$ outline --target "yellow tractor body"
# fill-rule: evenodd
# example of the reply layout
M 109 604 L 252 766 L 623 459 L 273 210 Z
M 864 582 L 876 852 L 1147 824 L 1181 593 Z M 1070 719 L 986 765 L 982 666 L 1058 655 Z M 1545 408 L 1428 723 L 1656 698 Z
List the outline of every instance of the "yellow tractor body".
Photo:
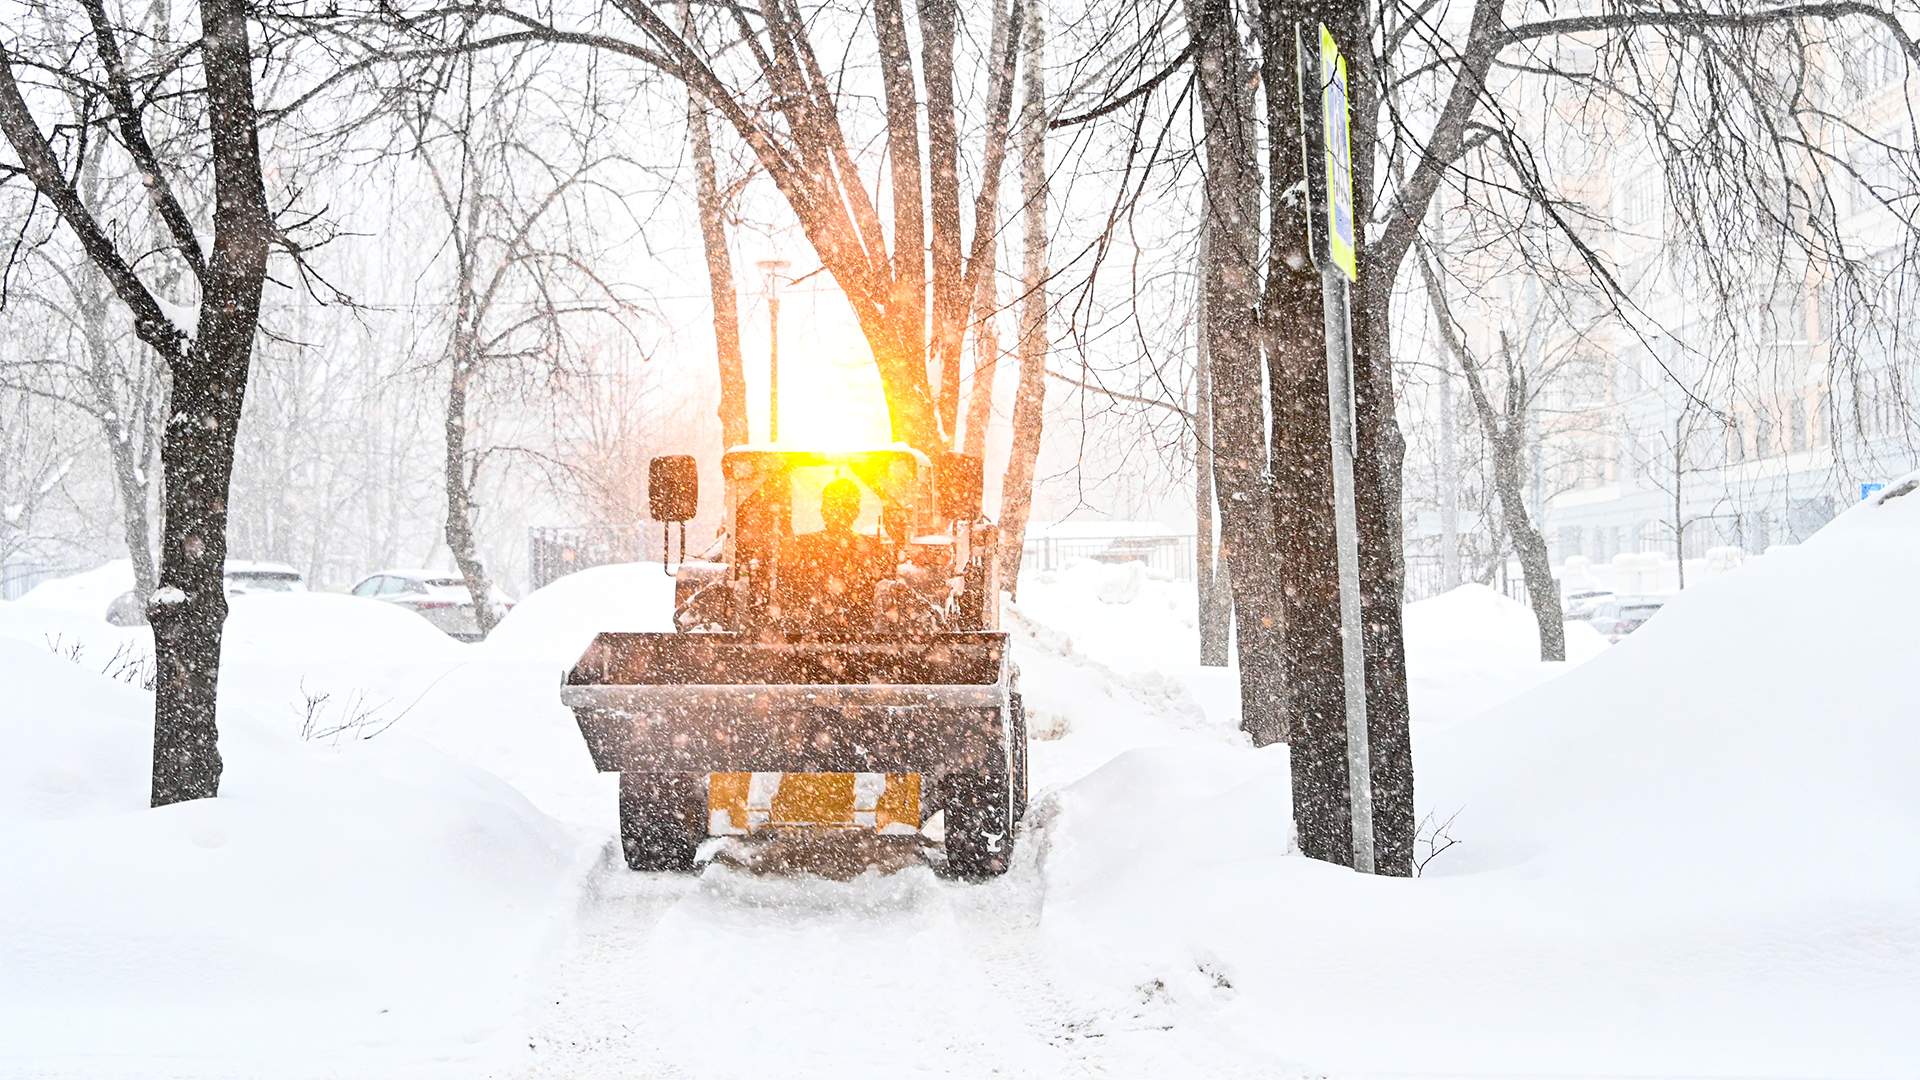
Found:
M 926 457 L 905 447 L 846 453 L 739 448 L 725 456 L 726 518 L 710 559 L 683 562 L 677 572 L 674 632 L 600 634 L 567 676 L 561 699 L 573 709 L 598 769 L 621 773 L 622 837 L 630 865 L 638 869 L 691 869 L 701 840 L 765 830 L 870 830 L 885 834 L 917 834 L 935 813 L 945 814 L 945 865 L 958 876 L 985 877 L 1005 872 L 1026 793 L 1024 717 L 1005 636 L 998 628 L 994 527 L 977 519 L 977 464 L 942 462 L 948 469 L 972 470 L 972 481 L 942 482 Z M 858 553 L 820 567 L 820 551 Z M 692 515 L 686 500 L 668 500 L 668 509 Z M 859 510 L 852 509 L 849 484 L 858 487 Z

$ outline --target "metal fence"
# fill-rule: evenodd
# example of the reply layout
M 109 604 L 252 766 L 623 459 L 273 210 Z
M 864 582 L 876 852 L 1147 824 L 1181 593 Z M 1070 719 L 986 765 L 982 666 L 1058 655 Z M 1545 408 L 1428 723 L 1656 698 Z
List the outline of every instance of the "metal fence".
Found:
M 1113 563 L 1144 562 L 1151 572 L 1178 580 L 1191 581 L 1194 576 L 1194 537 L 1187 535 L 1121 535 L 1093 537 L 1040 537 L 1027 539 L 1023 545 L 1022 569 L 1055 570 L 1079 560 Z
M 15 563 L 0 569 L 0 599 L 16 600 L 44 581 L 76 572 L 74 569 L 32 564 Z
M 598 566 L 660 559 L 663 528 L 654 522 L 624 526 L 551 526 L 530 528 L 528 532 L 529 568 L 528 591 L 536 590 L 567 574 Z
M 1407 603 L 1429 598 L 1446 591 L 1443 567 L 1439 558 L 1433 555 L 1408 553 L 1405 557 L 1405 574 L 1403 598 Z M 1524 603 L 1528 601 L 1523 573 L 1519 561 L 1510 559 L 1497 566 L 1489 579 L 1482 582 L 1511 599 Z M 1461 567 L 1465 581 L 1478 581 L 1473 567 Z

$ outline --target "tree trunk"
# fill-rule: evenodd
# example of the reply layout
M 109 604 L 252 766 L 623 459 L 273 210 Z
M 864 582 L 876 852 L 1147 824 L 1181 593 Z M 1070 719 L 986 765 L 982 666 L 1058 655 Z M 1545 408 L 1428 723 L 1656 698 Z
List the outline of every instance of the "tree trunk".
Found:
M 1538 627 L 1540 658 L 1545 661 L 1564 661 L 1566 657 L 1564 616 L 1558 590 L 1554 583 L 1548 549 L 1541 532 L 1532 522 L 1521 502 L 1522 492 L 1518 478 L 1519 450 L 1514 448 L 1510 450 L 1496 450 L 1496 470 L 1507 528 L 1522 566 L 1524 582 Z M 1503 468 L 1498 461 L 1502 457 L 1512 457 L 1512 462 Z
M 974 365 L 964 428 L 963 453 L 985 460 L 986 440 L 992 416 L 992 406 L 1000 347 L 998 319 L 997 277 L 994 266 L 982 267 L 976 279 L 974 338 Z M 996 227 L 996 219 L 991 219 L 983 224 L 990 229 Z
M 1457 454 L 1452 377 L 1443 371 L 1439 384 L 1440 400 L 1440 472 L 1436 483 L 1440 493 L 1441 548 L 1438 555 L 1442 590 L 1452 590 L 1462 584 L 1462 570 L 1459 529 L 1459 476 Z
M 203 336 L 186 358 L 174 365 L 174 408 L 187 422 L 168 424 L 161 457 L 168 476 L 159 586 L 148 601 L 157 668 L 151 790 L 152 806 L 217 796 L 223 764 L 218 748 L 216 712 L 222 630 L 228 607 L 223 585 L 226 554 L 226 507 L 251 334 L 219 317 L 202 315 Z M 216 302 L 210 293 L 203 313 Z
M 689 90 L 688 119 L 694 165 L 697 208 L 709 279 L 719 385 L 718 413 L 725 449 L 749 442 L 746 378 L 744 373 L 735 287 L 713 146 L 705 109 L 698 95 Z
M 906 374 L 898 370 L 910 364 L 918 367 L 918 399 L 907 406 L 916 413 L 907 419 L 913 426 L 930 425 L 930 430 L 913 431 L 908 441 L 929 452 L 945 445 L 936 404 L 927 388 L 926 316 L 927 312 L 926 223 L 916 90 L 911 49 L 907 39 L 901 0 L 876 0 L 873 6 L 886 117 L 886 145 L 889 164 L 894 225 L 891 294 L 886 305 L 887 347 L 895 353 L 896 379 Z M 896 416 L 895 436 L 907 435 Z M 890 386 L 888 395 L 891 406 L 894 395 Z
M 1360 277 L 1352 309 L 1357 454 L 1355 472 L 1366 667 L 1368 726 L 1376 873 L 1410 877 L 1416 827 L 1410 717 L 1402 614 L 1405 580 L 1401 498 L 1405 443 L 1395 415 L 1390 330 L 1391 300 L 1400 257 L 1370 258 L 1372 242 L 1365 228 L 1355 230 Z M 1348 59 L 1353 120 L 1350 124 L 1355 222 L 1374 221 L 1376 137 L 1379 104 L 1373 16 L 1368 4 L 1345 5 L 1327 20 Z
M 1279 564 L 1283 620 L 1282 664 L 1297 841 L 1304 856 L 1349 866 L 1353 857 L 1338 549 L 1334 510 L 1332 425 L 1328 409 L 1328 369 L 1321 283 L 1306 245 L 1308 237 L 1307 201 L 1279 196 L 1307 179 L 1301 153 L 1301 85 L 1294 66 L 1295 26 L 1319 21 L 1290 3 L 1263 6 L 1263 79 L 1269 119 L 1270 247 L 1262 312 L 1272 418 L 1272 482 L 1275 524 L 1285 523 Z M 1316 35 L 1307 46 L 1317 58 Z M 1306 84 L 1317 86 L 1317 67 Z
M 1677 588 L 1682 590 L 1686 587 L 1684 533 L 1686 523 L 1683 513 L 1683 495 L 1684 461 L 1686 446 L 1684 423 L 1686 413 L 1684 409 L 1676 418 L 1673 481 L 1673 528 L 1676 562 Z
M 1405 576 L 1401 512 L 1401 480 L 1406 446 L 1394 412 L 1388 315 L 1392 284 L 1376 265 L 1377 280 L 1360 291 L 1368 298 L 1354 308 L 1356 355 L 1356 417 L 1359 452 L 1355 472 L 1365 649 L 1376 873 L 1411 877 L 1416 827 L 1409 702 L 1402 614 Z M 1359 140 L 1355 138 L 1356 220 L 1367 220 L 1360 208 Z
M 149 515 L 150 493 L 146 479 L 151 451 L 149 440 L 151 405 L 136 393 L 140 366 L 130 365 L 127 373 L 128 401 L 120 402 L 114 392 L 113 370 L 116 365 L 107 337 L 108 304 L 98 269 L 88 265 L 77 276 L 86 288 L 74 290 L 89 360 L 89 376 L 97 414 L 102 420 L 109 451 L 109 462 L 121 511 L 121 528 L 135 579 L 135 590 L 145 602 L 157 586 L 157 572 L 152 543 L 152 525 Z
M 958 133 L 953 94 L 956 0 L 919 0 L 917 7 L 922 41 L 923 71 L 926 95 L 932 302 L 932 333 L 929 346 L 939 373 L 936 407 L 947 444 L 959 447 L 960 360 L 969 297 L 964 291 L 961 270 L 961 229 L 958 170 Z
M 156 681 L 151 801 L 154 806 L 217 795 L 223 764 L 218 748 L 216 706 L 226 601 L 224 590 L 227 510 L 233 460 L 273 226 L 261 178 L 246 5 L 237 0 L 204 0 L 201 13 L 211 159 L 215 180 L 214 241 L 203 280 L 197 330 L 192 346 L 174 358 L 171 413 L 161 453 L 166 478 L 160 585 L 148 610 L 155 641 Z M 148 325 L 141 335 L 166 354 L 162 328 Z
M 1048 252 L 1045 140 L 1048 115 L 1042 66 L 1045 28 L 1037 6 L 1030 11 L 1024 44 L 1024 94 L 1019 140 L 1023 220 L 1023 295 L 1019 311 L 1019 338 L 1017 344 L 1019 375 L 1013 417 L 1013 442 L 1002 488 L 1000 579 L 1007 593 L 1017 596 L 1026 528 L 1030 514 L 1035 470 L 1043 426 L 1048 348 L 1048 296 L 1046 287 Z
M 976 201 L 973 249 L 975 253 L 966 270 L 973 283 L 971 310 L 974 332 L 974 362 L 964 432 L 963 453 L 984 459 L 1000 351 L 997 264 L 998 250 L 992 239 L 998 228 L 997 182 L 991 194 L 983 187 Z M 990 34 L 989 57 L 1007 56 L 1008 67 L 1015 58 L 1006 52 L 1011 20 L 1009 6 L 995 2 Z M 1012 71 L 995 71 L 992 78 L 994 92 L 1011 93 Z M 997 142 L 1003 157 L 1006 136 L 1003 124 Z M 994 153 L 994 134 L 990 131 L 988 153 Z
M 1259 746 L 1288 738 L 1281 691 L 1280 635 L 1282 623 L 1274 523 L 1268 480 L 1268 424 L 1263 399 L 1265 376 L 1257 316 L 1259 304 L 1259 219 L 1260 182 L 1248 60 L 1239 38 L 1229 0 L 1188 0 L 1187 15 L 1196 50 L 1206 163 L 1203 185 L 1209 256 L 1201 274 L 1206 318 L 1202 327 L 1211 366 L 1214 482 L 1220 514 L 1220 545 L 1231 587 L 1242 706 L 1241 726 Z
M 1213 431 L 1211 405 L 1212 392 L 1210 362 L 1206 346 L 1207 309 L 1203 289 L 1197 303 L 1194 391 L 1192 401 L 1195 454 L 1194 466 L 1196 619 L 1201 665 L 1224 668 L 1229 660 L 1232 611 L 1227 578 L 1216 557 L 1213 470 Z M 1206 230 L 1201 228 L 1199 265 L 1207 264 Z
M 444 475 L 447 498 L 445 538 L 473 603 L 479 634 L 489 636 L 498 619 L 492 600 L 492 583 L 478 554 L 473 531 L 473 494 L 474 472 L 466 465 L 467 401 L 472 368 L 465 335 L 462 331 L 462 347 L 458 348 L 449 381 L 445 435 Z
M 887 405 L 892 439 L 933 455 L 944 448 L 934 400 L 927 380 L 923 310 L 904 314 L 863 310 L 857 312 L 862 332 L 874 354 Z

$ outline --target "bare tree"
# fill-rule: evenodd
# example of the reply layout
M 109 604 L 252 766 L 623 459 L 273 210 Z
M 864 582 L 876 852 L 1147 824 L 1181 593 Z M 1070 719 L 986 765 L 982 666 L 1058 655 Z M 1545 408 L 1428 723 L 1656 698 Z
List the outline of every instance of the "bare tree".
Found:
M 1727 444 L 1744 438 L 1737 425 L 1729 425 L 1726 416 L 1693 397 L 1685 397 L 1658 419 L 1651 430 L 1629 440 L 1641 477 L 1664 495 L 1665 512 L 1661 520 L 1675 560 L 1676 588 L 1685 589 L 1688 540 L 1695 530 L 1730 516 L 1724 509 L 1724 498 L 1713 500 L 1703 513 L 1690 498 L 1697 486 L 1704 489 L 1707 476 L 1718 473 L 1728 464 Z
M 8 569 L 16 561 L 46 554 L 57 542 L 57 534 L 49 526 L 53 510 L 63 498 L 62 481 L 84 450 L 60 435 L 60 403 L 14 389 L 0 388 L 0 572 Z
M 232 0 L 200 0 L 201 37 L 187 46 L 171 46 L 161 37 L 150 51 L 127 52 L 122 41 L 144 41 L 97 3 L 83 4 L 84 27 L 51 20 L 42 41 L 0 47 L 0 126 L 16 160 L 0 163 L 0 173 L 26 180 L 58 215 L 130 314 L 135 334 L 171 368 L 171 414 L 161 451 L 166 483 L 159 585 L 149 606 L 158 663 L 151 796 L 155 805 L 217 795 L 221 770 L 215 716 L 225 598 L 226 505 L 236 437 L 270 252 L 277 243 L 297 256 L 302 249 L 275 220 L 263 181 L 253 80 L 255 56 L 247 6 Z M 148 260 L 126 250 L 71 178 L 86 139 L 50 138 L 28 94 L 59 117 L 51 127 L 115 140 L 115 153 L 138 173 L 169 248 Z M 207 140 L 181 161 L 160 160 L 148 132 L 148 115 L 163 98 L 203 105 Z M 197 315 L 190 329 L 175 318 L 180 306 L 156 293 L 153 266 L 184 266 L 197 290 Z M 211 240 L 205 247 L 179 190 L 196 175 L 211 173 Z M 203 74 L 198 87 L 187 84 L 186 70 Z
M 444 361 L 447 374 L 443 465 L 446 499 L 445 540 L 468 588 L 482 635 L 489 634 L 500 616 L 495 587 L 474 537 L 480 475 L 491 454 L 474 436 L 476 406 L 483 391 L 521 385 L 545 388 L 566 377 L 571 348 L 568 326 L 579 318 L 619 308 L 614 290 L 599 278 L 580 246 L 572 211 L 612 156 L 591 148 L 598 130 L 590 114 L 571 127 L 531 112 L 531 96 L 514 92 L 531 77 L 533 52 L 524 49 L 482 69 L 476 53 L 459 54 L 450 66 L 447 97 L 430 93 L 403 114 L 445 228 L 451 309 Z M 540 139 L 536 126 L 553 137 Z
M 694 167 L 695 197 L 708 273 L 720 397 L 717 405 L 724 447 L 744 445 L 749 439 L 746 383 L 740 337 L 740 326 L 731 255 L 726 230 L 727 195 L 721 188 L 709 121 L 709 110 L 696 91 L 688 89 L 687 120 Z M 691 33 L 690 7 L 681 0 L 681 33 Z
M 920 9 L 920 75 L 930 86 L 923 134 L 912 44 L 901 0 L 875 0 L 870 23 L 849 24 L 827 9 L 809 14 L 794 0 L 782 0 L 750 11 L 743 5 L 723 5 L 710 25 L 682 34 L 649 5 L 613 3 L 635 37 L 554 25 L 542 12 L 487 9 L 511 29 L 493 35 L 465 4 L 419 14 L 405 22 L 409 36 L 438 25 L 447 29 L 440 42 L 414 49 L 400 47 L 374 62 L 491 48 L 534 40 L 595 49 L 639 61 L 682 81 L 732 129 L 788 204 L 818 257 L 840 285 L 871 347 L 884 387 L 895 438 L 929 452 L 956 443 L 960 350 L 982 273 L 992 273 L 993 209 L 997 203 L 1011 107 L 1014 61 L 1024 20 L 1025 0 L 1010 0 L 1005 52 L 983 60 L 988 84 L 978 151 L 971 236 L 963 236 L 954 162 L 958 154 L 952 62 L 958 7 L 947 0 L 930 0 Z M 849 126 L 865 89 L 847 86 L 848 68 L 829 74 L 815 45 L 816 33 L 847 41 L 863 30 L 869 34 L 878 69 L 886 177 L 871 189 L 861 171 Z M 928 368 L 944 371 L 937 394 Z M 891 228 L 882 220 L 883 205 L 891 208 Z M 930 279 L 927 252 L 939 263 Z
M 1044 30 L 1037 6 L 1029 11 L 1024 41 L 1023 100 L 1019 141 L 1023 231 L 1022 295 L 1019 307 L 1019 381 L 1013 413 L 1013 445 L 1002 488 L 1000 578 L 1005 591 L 1017 595 L 1026 528 L 1031 510 L 1034 476 L 1044 416 L 1048 343 L 1048 279 L 1047 182 L 1045 151 L 1048 112 L 1041 63 L 1044 47 Z
M 37 288 L 14 288 L 11 301 L 52 324 L 45 340 L 0 359 L 0 386 L 62 402 L 93 423 L 105 446 L 119 512 L 120 534 L 133 569 L 136 591 L 150 596 L 157 583 L 153 511 L 159 490 L 158 454 L 167 412 L 167 370 L 161 359 L 115 324 L 114 297 L 97 267 L 83 257 L 76 263 L 66 249 L 35 243 L 26 245 L 21 259 L 41 276 Z M 82 171 L 81 192 L 89 205 L 98 205 L 98 167 Z
M 1528 425 L 1538 387 L 1530 384 L 1529 373 L 1504 330 L 1500 333 L 1501 401 L 1496 407 L 1479 364 L 1466 347 L 1444 287 L 1423 246 L 1416 245 L 1416 255 L 1443 342 L 1459 366 L 1490 449 L 1505 528 L 1520 561 L 1530 603 L 1538 628 L 1540 658 L 1545 661 L 1566 660 L 1565 627 L 1559 590 L 1553 576 L 1545 538 L 1528 513 L 1523 479 L 1527 474 Z
M 627 349 L 590 350 L 582 373 L 568 381 L 563 402 L 561 458 L 592 521 L 625 524 L 644 522 L 649 518 L 645 482 L 649 462 L 655 454 L 690 441 L 662 411 L 657 400 L 657 389 L 641 369 L 642 360 Z M 658 557 L 658 552 L 636 551 L 633 557 Z

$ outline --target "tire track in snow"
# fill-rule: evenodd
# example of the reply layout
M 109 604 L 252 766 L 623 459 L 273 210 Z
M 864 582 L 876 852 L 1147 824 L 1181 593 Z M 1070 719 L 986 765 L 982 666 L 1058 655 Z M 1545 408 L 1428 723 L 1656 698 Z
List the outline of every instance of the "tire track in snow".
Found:
M 1043 935 L 1046 798 L 1041 799 L 1009 875 L 978 886 L 940 880 L 924 865 L 847 880 L 759 875 L 729 866 L 710 865 L 696 878 L 631 874 L 614 858 L 596 875 L 572 946 L 529 1020 L 530 1032 L 517 1062 L 490 1074 L 503 1080 L 639 1080 L 891 1077 L 1060 1077 L 1075 1080 L 1146 1077 L 1287 1075 L 1270 1056 L 1251 1057 L 1219 1042 L 1206 1024 L 1186 1024 L 1148 998 L 1136 1008 L 1092 1007 L 1055 980 Z
M 943 882 L 923 865 L 846 881 L 767 877 L 712 865 L 693 881 L 632 874 L 612 866 L 597 878 L 574 945 L 532 1018 L 526 1052 L 515 1066 L 494 1072 L 502 1078 L 802 1078 L 878 1074 L 894 1077 L 1007 1077 L 1066 1074 L 1062 1050 L 1030 1025 L 1003 989 L 1007 976 L 989 969 L 967 940 L 976 927 L 954 896 L 997 889 Z
M 1011 872 L 993 886 L 954 894 L 954 904 L 976 931 L 968 939 L 999 990 L 1014 1002 L 1036 1037 L 1047 1041 L 1056 1054 L 1046 1075 L 1100 1080 L 1164 1080 L 1189 1077 L 1275 1078 L 1311 1075 L 1281 1060 L 1269 1045 L 1251 1045 L 1190 1006 L 1178 1010 L 1162 999 L 1161 988 L 1142 987 L 1138 1000 L 1116 1004 L 1109 996 L 1099 1003 L 1076 994 L 1055 966 L 1060 958 L 1047 950 L 1042 922 L 1046 909 L 1044 866 L 1048 848 L 1047 824 L 1058 806 L 1054 794 L 1037 795 Z

